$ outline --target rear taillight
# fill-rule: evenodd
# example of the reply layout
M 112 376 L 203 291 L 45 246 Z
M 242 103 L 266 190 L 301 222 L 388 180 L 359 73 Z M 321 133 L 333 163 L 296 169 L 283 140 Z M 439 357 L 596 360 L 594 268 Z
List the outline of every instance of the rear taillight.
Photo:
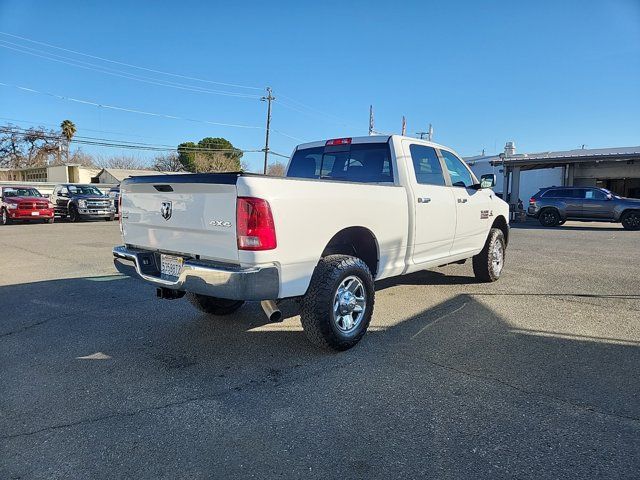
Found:
M 268 250 L 275 249 L 277 245 L 275 228 L 272 213 L 269 204 L 266 200 L 252 197 L 238 197 L 237 202 L 236 220 L 237 230 L 237 245 L 240 250 Z
M 532 205 L 534 205 L 536 203 L 536 199 L 533 197 L 532 196 L 529 200 L 529 204 Z

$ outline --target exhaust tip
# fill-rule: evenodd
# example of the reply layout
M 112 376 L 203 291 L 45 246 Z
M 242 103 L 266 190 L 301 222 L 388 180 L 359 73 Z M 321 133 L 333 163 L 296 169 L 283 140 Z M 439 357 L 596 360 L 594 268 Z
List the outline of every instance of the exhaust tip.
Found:
M 269 321 L 273 323 L 280 322 L 284 319 L 282 313 L 276 305 L 275 301 L 271 300 L 265 300 L 261 302 L 261 306 Z

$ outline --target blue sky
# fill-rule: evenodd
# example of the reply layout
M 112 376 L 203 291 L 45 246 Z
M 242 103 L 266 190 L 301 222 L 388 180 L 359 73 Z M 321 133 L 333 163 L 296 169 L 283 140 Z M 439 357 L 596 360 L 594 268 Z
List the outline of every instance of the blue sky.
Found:
M 272 150 L 288 154 L 298 141 L 367 134 L 369 105 L 374 104 L 377 131 L 399 133 L 403 114 L 411 134 L 434 124 L 436 141 L 452 146 L 465 156 L 500 151 L 507 140 L 514 140 L 519 152 L 569 148 L 640 145 L 640 0 L 495 2 L 375 2 L 189 2 L 40 2 L 25 0 L 0 0 L 0 31 L 92 55 L 155 70 L 219 82 L 261 88 L 269 84 L 274 90 L 273 125 Z M 181 118 L 264 127 L 266 105 L 254 97 L 263 91 L 207 83 L 126 67 L 0 35 L 1 45 L 22 49 L 23 53 L 0 47 L 0 82 L 107 105 L 181 117 L 174 119 L 117 111 L 0 86 L 0 123 L 17 118 L 20 124 L 58 124 L 67 117 L 77 123 L 79 135 L 169 145 L 210 136 L 223 136 L 242 149 L 260 149 L 264 143 L 264 131 L 259 128 L 238 128 L 188 121 Z M 24 53 L 25 46 L 38 55 L 61 55 L 129 75 L 146 76 L 151 82 L 171 82 L 197 87 L 195 91 L 167 87 L 80 68 Z M 246 154 L 251 169 L 260 167 L 261 154 Z M 106 155 L 124 152 L 105 148 L 88 150 Z M 212 90 L 250 95 L 243 97 L 214 94 Z M 129 152 L 148 159 L 149 153 Z

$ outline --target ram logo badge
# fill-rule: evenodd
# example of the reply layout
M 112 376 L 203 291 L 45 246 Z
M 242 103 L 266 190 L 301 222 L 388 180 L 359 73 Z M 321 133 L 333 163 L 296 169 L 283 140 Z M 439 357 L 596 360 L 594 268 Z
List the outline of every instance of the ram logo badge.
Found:
M 170 201 L 166 202 L 162 202 L 161 207 L 161 214 L 164 219 L 168 221 L 171 218 L 172 214 L 172 203 L 173 202 Z

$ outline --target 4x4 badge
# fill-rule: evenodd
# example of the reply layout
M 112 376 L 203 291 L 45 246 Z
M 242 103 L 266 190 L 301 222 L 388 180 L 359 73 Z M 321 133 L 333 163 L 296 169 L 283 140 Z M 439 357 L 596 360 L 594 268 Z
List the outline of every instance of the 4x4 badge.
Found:
M 161 213 L 162 217 L 166 220 L 170 219 L 172 215 L 172 203 L 173 202 L 170 201 L 166 202 L 162 202 L 161 209 Z

